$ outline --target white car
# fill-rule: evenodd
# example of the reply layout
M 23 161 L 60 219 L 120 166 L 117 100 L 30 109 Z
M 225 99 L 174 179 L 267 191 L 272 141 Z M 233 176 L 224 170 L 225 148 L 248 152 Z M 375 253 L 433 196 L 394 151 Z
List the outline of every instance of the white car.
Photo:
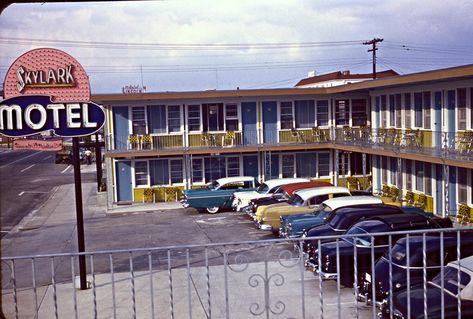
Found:
M 258 198 L 271 197 L 272 195 L 280 186 L 294 183 L 303 182 L 308 182 L 310 179 L 302 178 L 282 178 L 280 179 L 272 179 L 267 181 L 263 183 L 258 187 L 256 191 L 245 191 L 239 192 L 234 194 L 233 198 L 232 207 L 235 211 L 241 211 L 244 207 L 248 206 L 251 200 Z

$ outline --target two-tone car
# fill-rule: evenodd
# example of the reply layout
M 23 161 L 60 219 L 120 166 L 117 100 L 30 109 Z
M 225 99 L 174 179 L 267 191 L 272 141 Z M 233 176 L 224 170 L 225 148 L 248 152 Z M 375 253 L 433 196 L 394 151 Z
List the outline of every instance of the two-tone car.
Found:
M 350 236 L 337 240 L 313 245 L 310 257 L 317 273 L 324 279 L 337 279 L 338 275 L 341 284 L 347 287 L 352 287 L 356 278 L 357 286 L 360 284 L 363 274 L 371 272 L 374 262 L 380 258 L 389 248 L 389 236 L 394 242 L 405 234 L 396 234 L 390 235 L 389 232 L 396 232 L 419 229 L 448 228 L 452 227 L 451 219 L 434 216 L 430 218 L 414 213 L 402 213 L 396 214 L 374 216 L 358 222 L 351 226 L 345 234 Z M 372 236 L 373 233 L 385 233 L 382 235 Z M 319 268 L 319 257 L 320 263 L 321 268 Z M 339 267 L 337 272 L 337 263 Z M 357 276 L 355 277 L 355 268 Z
M 268 180 L 264 182 L 255 190 L 237 192 L 233 194 L 232 204 L 232 208 L 236 211 L 241 211 L 244 207 L 248 206 L 250 201 L 257 198 L 267 198 L 272 196 L 272 195 L 280 186 L 294 183 L 303 182 L 309 182 L 309 179 L 303 178 L 281 178 L 275 179 Z
M 243 176 L 241 177 L 231 177 L 218 179 L 214 181 L 206 187 L 197 189 L 185 190 L 183 198 L 181 202 L 184 208 L 191 207 L 199 210 L 205 210 L 209 213 L 213 214 L 224 208 L 230 208 L 232 203 L 233 195 L 235 192 L 255 190 L 259 183 L 251 176 Z
M 323 187 L 304 189 L 295 192 L 288 202 L 279 203 L 261 207 L 257 211 L 255 217 L 255 223 L 258 228 L 264 230 L 271 230 L 275 233 L 279 233 L 280 221 L 280 216 L 285 215 L 297 214 L 309 212 L 316 210 L 324 201 L 330 198 L 349 196 L 352 196 L 347 188 L 331 186 L 329 187 Z
M 279 236 L 289 238 L 297 238 L 302 236 L 304 230 L 324 223 L 328 215 L 335 210 L 341 207 L 353 206 L 367 204 L 383 204 L 381 197 L 368 196 L 349 196 L 330 199 L 323 202 L 319 209 L 309 213 L 292 215 L 284 215 L 280 217 L 280 225 Z
M 399 207 L 380 203 L 376 203 L 372 204 L 363 204 L 339 207 L 331 212 L 326 218 L 324 223 L 321 223 L 303 231 L 302 238 L 304 238 L 302 245 L 306 259 L 305 263 L 307 269 L 314 272 L 317 270 L 316 253 L 319 243 L 323 243 L 332 241 L 332 238 L 325 238 L 321 239 L 316 237 L 325 236 L 332 236 L 344 234 L 348 229 L 361 220 L 380 215 L 398 215 L 403 213 Z
M 293 194 L 297 191 L 304 189 L 321 187 L 325 187 L 334 186 L 330 183 L 325 181 L 312 181 L 308 182 L 303 182 L 293 183 L 281 186 L 273 193 L 271 197 L 265 198 L 260 198 L 251 200 L 249 206 L 246 207 L 244 211 L 253 219 L 255 215 L 258 207 L 266 206 L 270 205 L 289 201 Z
M 373 283 L 373 279 L 376 283 L 374 287 L 375 291 L 375 301 L 380 308 L 385 308 L 389 308 L 389 297 L 391 293 L 396 293 L 407 288 L 409 279 L 409 286 L 420 284 L 424 282 L 424 275 L 426 280 L 432 280 L 441 270 L 441 266 L 457 259 L 457 252 L 460 251 L 460 256 L 465 257 L 473 255 L 473 230 L 463 230 L 459 232 L 460 236 L 455 232 L 445 232 L 442 238 L 439 234 L 414 235 L 407 238 L 401 238 L 394 245 L 391 250 L 386 252 L 375 264 L 374 277 L 369 272 L 363 276 L 358 293 L 358 297 L 368 303 L 372 301 Z
M 473 318 L 473 255 L 458 261 L 454 261 L 448 264 L 442 273 L 440 273 L 430 281 L 427 282 L 425 291 L 423 284 L 415 285 L 407 289 L 394 294 L 393 297 L 393 318 L 397 319 L 418 318 L 452 319 L 463 318 Z M 381 313 L 385 318 L 389 318 L 390 314 Z

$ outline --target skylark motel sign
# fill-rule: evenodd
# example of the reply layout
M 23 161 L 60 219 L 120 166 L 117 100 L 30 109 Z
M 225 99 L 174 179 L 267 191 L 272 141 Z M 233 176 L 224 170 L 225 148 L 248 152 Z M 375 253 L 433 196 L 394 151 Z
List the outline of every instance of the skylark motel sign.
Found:
M 43 48 L 29 51 L 18 58 L 11 66 L 6 75 L 4 83 L 4 100 L 0 102 L 0 134 L 12 137 L 22 137 L 36 134 L 45 131 L 52 130 L 55 135 L 65 137 L 75 137 L 93 134 L 103 126 L 105 119 L 105 114 L 102 107 L 90 101 L 90 86 L 88 76 L 78 61 L 63 51 L 50 48 Z

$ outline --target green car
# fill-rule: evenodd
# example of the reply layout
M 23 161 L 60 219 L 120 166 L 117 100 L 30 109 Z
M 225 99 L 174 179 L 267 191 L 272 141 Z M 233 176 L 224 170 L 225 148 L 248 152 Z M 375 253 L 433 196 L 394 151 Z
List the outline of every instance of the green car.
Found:
M 184 198 L 180 201 L 184 208 L 191 207 L 200 210 L 205 210 L 211 214 L 217 213 L 221 208 L 231 208 L 233 196 L 235 192 L 255 190 L 259 184 L 253 176 L 244 176 L 240 177 L 233 177 L 223 178 L 216 180 L 204 188 L 185 190 L 184 193 Z

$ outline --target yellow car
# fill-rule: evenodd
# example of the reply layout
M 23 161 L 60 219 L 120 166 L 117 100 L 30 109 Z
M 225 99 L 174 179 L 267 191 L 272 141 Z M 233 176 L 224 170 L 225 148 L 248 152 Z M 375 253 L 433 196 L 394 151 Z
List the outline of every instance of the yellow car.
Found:
M 330 186 L 328 187 L 324 187 L 305 189 L 295 192 L 288 202 L 279 203 L 266 206 L 259 207 L 255 216 L 255 224 L 259 229 L 266 230 L 273 230 L 278 231 L 280 226 L 280 216 L 298 214 L 311 212 L 315 210 L 326 200 L 332 198 L 346 196 L 351 196 L 350 192 L 347 188 L 341 187 Z

